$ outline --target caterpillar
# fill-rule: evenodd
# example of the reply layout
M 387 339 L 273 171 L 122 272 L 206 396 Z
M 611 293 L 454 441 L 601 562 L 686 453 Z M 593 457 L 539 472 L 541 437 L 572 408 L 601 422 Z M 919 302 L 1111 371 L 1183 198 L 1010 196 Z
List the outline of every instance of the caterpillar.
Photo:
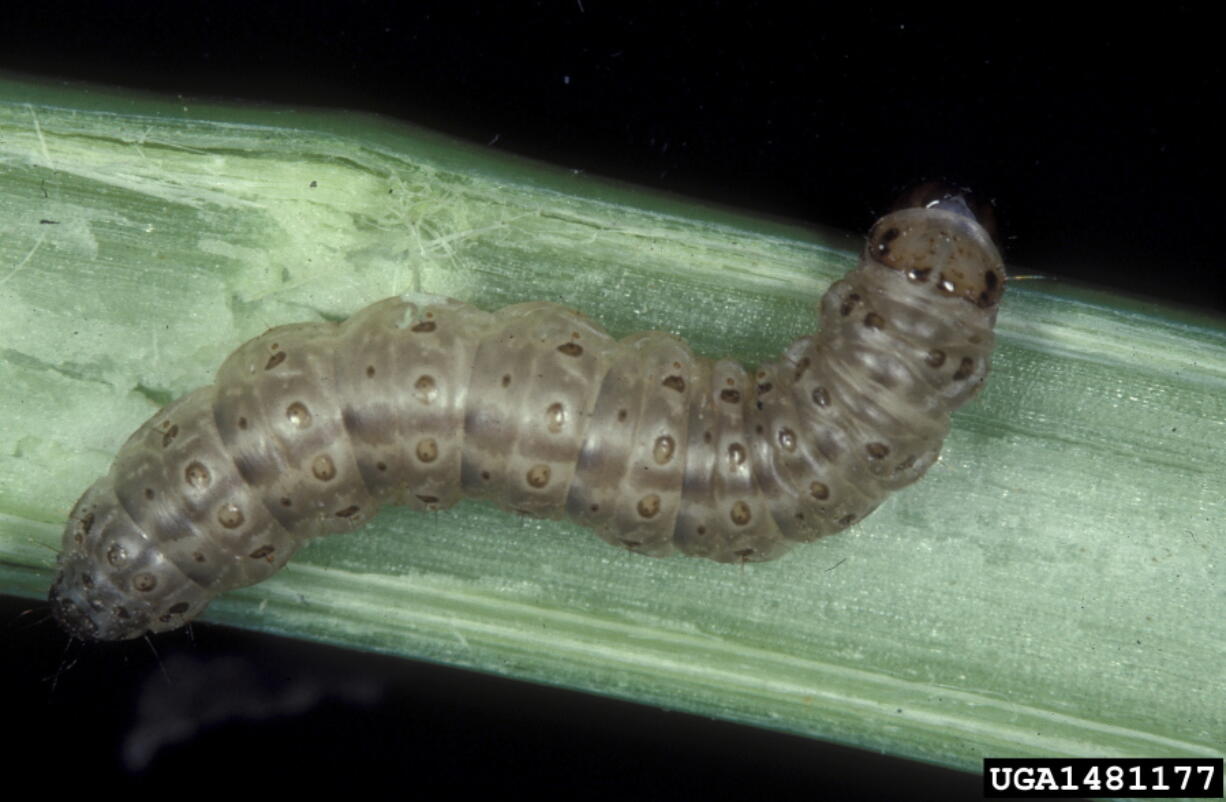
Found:
M 843 530 L 872 512 L 890 491 L 914 483 L 936 461 L 952 412 L 977 393 L 988 372 L 1005 273 L 999 252 L 962 193 L 936 190 L 881 218 L 870 232 L 858 266 L 830 288 L 820 303 L 820 330 L 793 342 L 779 358 L 750 373 L 734 361 L 700 359 L 677 336 L 651 331 L 616 341 L 594 322 L 552 302 L 523 303 L 490 313 L 453 300 L 420 303 L 394 296 L 365 308 L 341 324 L 317 322 L 280 326 L 242 345 L 225 360 L 212 383 L 165 406 L 125 441 L 108 473 L 85 492 L 70 514 L 49 600 L 54 617 L 71 636 L 86 640 L 120 640 L 176 628 L 197 617 L 220 592 L 258 582 L 280 569 L 307 538 L 359 528 L 384 503 L 441 511 L 467 496 L 525 514 L 575 520 L 616 546 L 653 557 L 681 552 L 728 563 L 773 560 L 794 544 Z

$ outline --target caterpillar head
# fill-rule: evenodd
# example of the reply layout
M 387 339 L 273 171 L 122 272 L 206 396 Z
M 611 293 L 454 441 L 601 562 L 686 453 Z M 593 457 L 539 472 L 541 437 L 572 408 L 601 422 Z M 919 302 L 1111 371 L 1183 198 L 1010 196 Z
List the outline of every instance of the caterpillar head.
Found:
M 984 310 L 994 309 L 1003 295 L 1005 284 L 1004 266 L 991 232 L 994 226 L 989 207 L 978 205 L 965 190 L 952 189 L 938 184 L 925 184 L 904 196 L 897 210 L 879 220 L 870 233 L 866 250 L 867 259 L 890 269 L 904 272 L 910 281 L 930 286 L 937 296 L 963 299 Z

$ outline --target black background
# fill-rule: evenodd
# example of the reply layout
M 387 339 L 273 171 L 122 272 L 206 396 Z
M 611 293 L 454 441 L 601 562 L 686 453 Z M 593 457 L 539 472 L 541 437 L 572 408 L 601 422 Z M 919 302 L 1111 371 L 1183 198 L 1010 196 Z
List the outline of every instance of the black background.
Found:
M 1011 271 L 1094 281 L 1138 296 L 1226 311 L 1226 283 L 1217 238 L 1222 218 L 1222 80 L 1218 25 L 1189 7 L 1166 3 L 1134 17 L 1122 8 L 1077 18 L 1070 9 L 912 4 L 900 11 L 864 4 L 835 8 L 762 3 L 638 4 L 572 0 L 558 3 L 350 3 L 326 10 L 307 4 L 178 4 L 167 8 L 42 3 L 5 7 L 0 25 L 0 68 L 38 76 L 142 88 L 206 99 L 238 99 L 375 111 L 435 128 L 491 147 L 751 211 L 862 232 L 907 184 L 941 176 L 972 187 L 998 204 Z M 889 794 L 896 776 L 910 798 L 974 797 L 978 780 L 772 734 L 406 663 L 320 655 L 290 660 L 381 677 L 385 703 L 371 707 L 327 702 L 308 716 L 262 725 L 236 723 L 162 758 L 134 782 L 214 774 L 223 752 L 265 778 L 286 784 L 343 777 L 399 782 L 404 798 L 428 788 L 452 796 L 488 781 L 507 792 L 562 790 L 577 796 L 784 796 L 820 798 Z M 28 627 L 23 602 L 7 610 L 0 646 L 9 687 L 28 704 L 29 746 L 64 764 L 74 754 L 95 778 L 121 776 L 112 746 L 135 705 L 129 683 L 158 670 L 146 646 L 70 650 L 80 660 L 50 689 L 64 643 L 48 624 Z M 205 657 L 215 649 L 266 659 L 270 675 L 289 670 L 267 641 L 197 626 L 195 639 L 168 637 L 158 648 Z

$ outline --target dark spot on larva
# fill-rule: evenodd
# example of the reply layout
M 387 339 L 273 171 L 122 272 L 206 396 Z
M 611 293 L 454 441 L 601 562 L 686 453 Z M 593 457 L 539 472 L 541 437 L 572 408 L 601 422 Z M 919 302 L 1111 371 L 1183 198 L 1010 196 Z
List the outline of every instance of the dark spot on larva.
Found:
M 418 441 L 415 449 L 415 453 L 418 460 L 424 463 L 430 463 L 436 460 L 439 454 L 439 450 L 436 441 L 431 438 L 426 438 Z
M 655 516 L 659 513 L 661 506 L 661 500 L 659 496 L 655 494 L 650 494 L 641 498 L 636 505 L 636 509 L 640 517 L 649 519 Z
M 341 510 L 338 510 L 335 514 L 336 517 L 345 518 L 350 518 L 356 515 L 361 511 L 358 505 L 351 505 Z
M 144 495 L 147 500 L 152 500 L 155 495 L 155 491 L 151 488 L 145 488 Z
M 785 427 L 779 429 L 777 436 L 779 445 L 787 451 L 791 452 L 795 451 L 797 444 L 797 438 L 795 432 L 789 428 Z
M 264 545 L 251 552 L 248 556 L 253 559 L 265 559 L 272 555 L 275 551 L 275 547 L 271 545 Z
M 625 422 L 628 417 L 628 411 L 625 409 L 621 409 L 618 411 L 617 418 L 618 422 Z
M 946 362 L 946 355 L 944 351 L 939 349 L 932 349 L 926 354 L 925 361 L 931 368 L 939 368 Z
M 815 387 L 811 394 L 811 399 L 815 405 L 825 408 L 830 406 L 831 402 L 831 398 L 829 392 L 823 387 Z
M 544 464 L 536 464 L 529 468 L 526 474 L 526 480 L 530 487 L 539 489 L 544 487 L 548 484 L 551 473 L 550 468 Z
M 878 254 L 884 256 L 888 253 L 892 241 L 901 235 L 900 230 L 896 227 L 892 227 L 880 233 L 877 239 L 876 248 Z
M 797 364 L 797 369 L 795 373 L 794 380 L 799 381 L 803 375 L 811 365 L 811 361 L 809 357 L 805 356 Z
M 184 473 L 186 483 L 196 489 L 205 489 L 211 484 L 211 477 L 209 472 L 203 464 L 197 461 L 193 461 L 186 466 Z
M 130 618 L 130 613 L 124 606 L 116 606 L 113 611 L 114 614 L 117 619 L 125 620 Z
M 885 327 L 885 319 L 879 314 L 875 312 L 870 312 L 864 316 L 863 324 L 866 328 L 879 330 Z
M 197 551 L 192 554 L 193 560 L 198 563 L 202 563 L 206 562 L 206 556 L 201 552 Z
M 126 550 L 119 543 L 114 543 L 109 546 L 106 555 L 107 562 L 114 567 L 120 567 L 127 561 L 128 557 Z
M 92 511 L 87 513 L 79 520 L 80 530 L 80 534 L 86 535 L 90 532 L 95 521 L 95 515 Z
M 642 542 L 641 541 L 625 539 L 624 538 L 619 540 L 623 545 L 629 549 L 636 549 L 642 546 Z
M 755 549 L 746 547 L 748 548 L 739 549 L 733 552 L 734 555 L 744 561 L 749 557 L 755 553 Z
M 167 613 L 158 617 L 159 622 L 164 623 L 168 623 L 172 620 L 172 616 L 168 613 Z
M 594 513 L 599 511 L 599 504 L 591 504 L 589 508 L 590 511 Z
M 701 536 L 706 535 L 707 531 L 706 526 L 698 526 L 696 529 L 696 533 Z
M 970 377 L 974 371 L 974 360 L 969 357 L 963 357 L 958 368 L 953 375 L 953 379 L 957 381 L 961 381 Z
M 829 499 L 830 495 L 829 487 L 825 483 L 814 481 L 809 485 L 810 495 L 815 499 L 821 501 Z
M 509 387 L 510 383 L 511 385 L 512 378 L 510 374 L 504 374 L 501 380 L 501 386 L 504 388 Z
M 179 432 L 179 428 L 177 424 L 175 424 L 165 431 L 162 440 L 162 444 L 164 448 L 169 446 L 177 436 Z
M 675 441 L 670 435 L 662 435 L 655 440 L 653 447 L 653 457 L 656 463 L 660 465 L 666 465 L 672 458 L 675 451 Z
M 321 454 L 314 458 L 312 462 L 312 473 L 315 478 L 321 481 L 329 481 L 336 477 L 336 469 L 331 457 L 325 454 Z
M 926 282 L 930 276 L 932 269 L 931 267 L 924 267 L 922 268 L 913 268 L 908 270 L 906 274 L 908 279 L 914 282 L 921 283 Z
M 422 321 L 412 326 L 410 330 L 416 333 L 426 333 L 435 331 L 437 327 L 435 321 Z
M 376 463 L 376 467 L 378 471 L 383 472 L 387 470 L 388 466 L 384 462 L 380 461 Z
M 188 610 L 190 605 L 186 602 L 181 601 L 171 606 L 168 610 L 169 613 L 173 615 L 180 615 L 184 613 Z
M 282 497 L 280 500 L 280 504 L 284 507 L 292 507 L 292 500 L 288 497 Z
M 278 351 L 270 356 L 265 366 L 265 370 L 271 370 L 284 362 L 287 356 L 286 352 Z
M 673 374 L 665 378 L 662 383 L 664 387 L 675 391 L 681 393 L 685 391 L 686 385 L 685 381 L 681 376 Z
M 873 459 L 882 459 L 889 455 L 890 450 L 887 444 L 879 442 L 871 442 L 865 445 L 866 451 L 869 457 Z
M 221 526 L 227 529 L 234 529 L 242 525 L 245 519 L 243 514 L 240 508 L 233 504 L 228 503 L 222 505 L 218 510 L 217 515 L 217 519 Z
M 308 408 L 302 403 L 296 401 L 287 406 L 285 413 L 287 419 L 291 424 L 300 429 L 305 429 L 311 426 L 312 422 L 312 416 Z
M 764 434 L 765 429 L 761 424 L 757 424 L 755 428 L 755 433 L 760 436 L 760 435 Z
M 491 479 L 491 475 L 489 471 L 482 471 L 480 475 L 484 481 L 488 481 Z
M 756 388 L 758 396 L 762 396 L 767 394 L 771 392 L 773 388 L 772 384 L 768 382 L 758 384 Z
M 845 527 L 851 525 L 856 519 L 855 514 L 847 514 L 839 519 L 838 522 L 839 525 Z
M 437 398 L 437 383 L 433 376 L 427 374 L 419 377 L 414 384 L 414 394 L 419 403 L 426 404 L 430 404 Z
M 565 408 L 562 403 L 556 402 L 547 406 L 546 413 L 546 420 L 547 428 L 550 433 L 557 434 L 563 431 L 566 420 Z
M 713 437 L 712 432 L 708 430 L 703 433 L 703 439 L 704 443 L 709 444 L 712 442 Z
M 895 473 L 900 473 L 911 469 L 917 461 L 918 457 L 915 455 L 910 455 L 893 468 Z
M 580 357 L 583 353 L 583 348 L 579 344 L 571 342 L 558 345 L 557 350 L 562 354 L 573 357 Z
M 437 504 L 439 500 L 438 496 L 428 495 L 416 495 L 418 500 L 425 504 Z
M 248 420 L 244 417 L 240 417 L 237 423 L 239 430 L 246 430 L 248 427 Z
M 376 368 L 372 365 L 368 365 L 366 368 L 365 373 L 368 378 L 373 378 L 376 374 Z
M 738 500 L 732 506 L 730 512 L 730 519 L 735 525 L 742 526 L 746 525 L 750 522 L 752 517 L 750 507 L 745 501 Z
M 723 389 L 720 393 L 720 399 L 722 402 L 734 404 L 739 403 L 741 399 L 741 395 L 739 391 L 735 389 Z
M 861 296 L 856 293 L 852 293 L 844 300 L 840 307 L 840 314 L 845 317 L 849 315 L 861 301 Z
M 739 443 L 733 443 L 729 445 L 727 452 L 728 460 L 731 467 L 736 468 L 744 464 L 747 457 L 747 453 L 745 447 Z
M 88 590 L 93 588 L 95 583 L 94 580 L 93 575 L 89 573 L 84 573 L 81 577 L 81 583 L 82 587 Z
M 150 573 L 140 573 L 133 576 L 132 581 L 132 586 L 137 592 L 147 593 L 152 591 L 156 588 L 158 583 L 156 576 Z
M 341 414 L 342 423 L 345 429 L 350 432 L 357 431 L 360 427 L 361 418 L 357 410 L 351 407 L 347 406 L 342 409 Z

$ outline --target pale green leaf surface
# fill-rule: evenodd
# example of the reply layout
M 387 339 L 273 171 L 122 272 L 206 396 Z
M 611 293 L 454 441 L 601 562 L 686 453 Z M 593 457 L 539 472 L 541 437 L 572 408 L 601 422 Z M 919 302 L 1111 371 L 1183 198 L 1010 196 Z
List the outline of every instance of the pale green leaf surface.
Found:
M 1220 755 L 1226 742 L 1226 535 L 1226 326 L 1044 281 L 1011 285 L 1001 314 L 994 372 L 983 395 L 956 415 L 941 463 L 851 531 L 796 550 L 779 561 L 737 568 L 691 559 L 652 560 L 617 551 L 575 525 L 524 519 L 473 502 L 434 516 L 387 508 L 361 533 L 324 539 L 303 550 L 280 576 L 214 602 L 209 620 L 447 663 L 722 717 L 974 770 L 983 755 Z M 490 309 L 521 300 L 552 299 L 582 310 L 619 336 L 650 327 L 679 333 L 704 354 L 759 362 L 814 326 L 813 307 L 828 283 L 854 263 L 858 239 L 769 223 L 527 162 L 366 116 L 216 107 L 8 83 L 0 91 L 0 591 L 44 596 L 65 516 L 78 495 L 105 470 L 123 440 L 162 403 L 204 383 L 234 346 L 274 325 L 321 318 L 339 320 L 376 299 L 404 291 L 448 295 Z

